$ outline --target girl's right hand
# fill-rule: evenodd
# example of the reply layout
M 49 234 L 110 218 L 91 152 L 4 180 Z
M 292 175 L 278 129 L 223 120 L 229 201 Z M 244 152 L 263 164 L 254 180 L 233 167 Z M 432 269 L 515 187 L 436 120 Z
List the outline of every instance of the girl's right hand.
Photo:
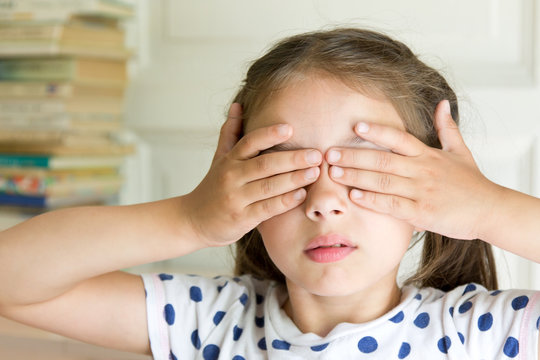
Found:
M 202 182 L 190 193 L 182 197 L 190 224 L 196 236 L 207 246 L 221 246 L 235 242 L 260 223 L 272 217 L 295 208 L 303 202 L 306 194 L 304 187 L 316 181 L 320 172 L 319 166 L 322 160 L 322 155 L 319 151 L 311 149 L 275 152 L 259 155 L 262 151 L 288 140 L 292 135 L 293 128 L 288 124 L 275 125 L 257 129 L 241 137 L 242 129 L 242 110 L 240 104 L 233 103 L 230 108 L 227 120 L 221 129 L 218 145 L 211 167 Z

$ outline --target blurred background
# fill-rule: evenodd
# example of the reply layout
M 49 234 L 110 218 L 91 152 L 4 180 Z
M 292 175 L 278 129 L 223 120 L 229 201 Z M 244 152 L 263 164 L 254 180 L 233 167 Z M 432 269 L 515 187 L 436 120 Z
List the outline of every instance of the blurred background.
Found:
M 538 197 L 540 190 L 540 161 L 537 138 L 540 134 L 540 30 L 536 24 L 540 16 L 539 0 L 456 0 L 450 3 L 437 0 L 380 0 L 310 0 L 258 2 L 247 0 L 207 1 L 163 0 L 0 0 L 0 227 L 4 228 L 38 213 L 60 207 L 83 204 L 131 204 L 184 194 L 192 190 L 207 172 L 226 111 L 251 61 L 262 55 L 271 43 L 285 36 L 314 29 L 327 29 L 337 26 L 359 26 L 381 31 L 407 43 L 425 62 L 442 71 L 460 97 L 462 131 L 484 174 L 497 183 Z M 6 322 L 0 324 L 0 359 L 27 359 L 33 348 L 40 351 L 36 359 L 137 359 L 131 355 L 105 351 Z M 185 257 L 125 270 L 136 272 L 175 271 L 204 274 L 230 273 L 232 262 L 229 249 L 208 249 Z M 501 287 L 540 288 L 540 266 L 497 250 Z M 403 273 L 414 267 L 414 255 L 405 260 Z

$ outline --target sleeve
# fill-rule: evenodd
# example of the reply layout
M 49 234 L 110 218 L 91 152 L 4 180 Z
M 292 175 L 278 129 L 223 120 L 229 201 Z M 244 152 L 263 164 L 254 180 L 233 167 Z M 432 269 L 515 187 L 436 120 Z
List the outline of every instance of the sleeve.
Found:
M 152 353 L 155 360 L 173 360 L 179 358 L 178 353 L 183 358 L 195 358 L 206 338 L 215 327 L 214 325 L 217 319 L 246 299 L 249 291 L 241 280 L 224 277 L 219 277 L 212 279 L 196 276 L 176 274 L 142 274 L 144 284 L 146 293 L 147 317 L 149 337 Z
M 460 340 L 465 347 L 467 353 L 474 359 L 538 359 L 538 331 L 540 316 L 540 293 L 529 290 L 488 291 L 478 285 L 469 284 L 456 289 L 447 297 L 448 307 L 448 314 Z

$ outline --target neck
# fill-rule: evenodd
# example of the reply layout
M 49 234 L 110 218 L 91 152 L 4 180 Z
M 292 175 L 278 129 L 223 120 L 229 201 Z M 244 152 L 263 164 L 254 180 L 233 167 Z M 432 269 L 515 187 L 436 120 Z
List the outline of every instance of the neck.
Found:
M 286 313 L 303 333 L 313 333 L 323 337 L 325 336 L 340 323 L 364 323 L 375 319 L 383 315 L 399 304 L 401 296 L 401 292 L 394 280 L 391 286 L 381 286 L 369 288 L 349 295 L 333 297 L 310 294 L 304 289 L 287 282 L 289 298 L 282 307 Z

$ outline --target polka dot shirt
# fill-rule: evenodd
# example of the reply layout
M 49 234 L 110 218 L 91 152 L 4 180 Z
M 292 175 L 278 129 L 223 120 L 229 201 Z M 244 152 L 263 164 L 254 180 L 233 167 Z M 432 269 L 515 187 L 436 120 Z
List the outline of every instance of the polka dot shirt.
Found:
M 250 276 L 205 278 L 196 276 L 161 274 L 154 275 L 142 274 L 146 290 L 149 334 L 154 360 L 200 359 L 207 360 L 219 359 L 244 360 L 273 358 L 278 359 L 531 359 L 537 359 L 537 342 L 540 319 L 540 293 L 526 290 L 488 291 L 475 283 L 461 286 L 447 293 L 431 288 L 419 289 L 407 286 L 402 289 L 402 298 L 399 305 L 378 319 L 362 324 L 341 323 L 325 337 L 301 332 L 281 308 L 288 296 L 284 288 L 270 281 L 258 280 Z

